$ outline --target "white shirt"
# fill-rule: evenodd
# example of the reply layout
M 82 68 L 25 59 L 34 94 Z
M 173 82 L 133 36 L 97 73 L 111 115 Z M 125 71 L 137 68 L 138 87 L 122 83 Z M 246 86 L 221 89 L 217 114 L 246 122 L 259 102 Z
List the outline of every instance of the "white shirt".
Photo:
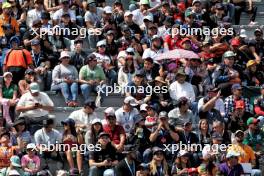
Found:
M 37 20 L 41 20 L 41 14 L 43 11 L 44 10 L 40 11 L 35 10 L 37 9 L 31 9 L 33 10 L 29 10 L 27 14 L 26 24 L 30 27 L 32 27 L 33 21 Z
M 178 81 L 174 81 L 176 82 L 173 82 L 170 86 L 169 90 L 170 96 L 173 100 L 177 100 L 182 97 L 186 97 L 187 98 L 192 102 L 196 101 L 195 100 L 195 95 L 194 90 L 191 84 L 187 82 L 185 82 L 182 84 L 178 83 Z
M 143 24 L 143 20 L 144 16 L 152 16 L 153 18 L 153 14 L 149 12 L 144 15 L 143 14 L 140 9 L 137 9 L 132 12 L 133 14 L 133 20 L 137 25 L 141 26 Z
M 44 144 L 46 145 L 51 144 L 61 143 L 62 139 L 62 135 L 61 134 L 58 130 L 54 129 L 52 129 L 52 131 L 48 133 L 44 130 L 44 128 L 37 130 L 34 135 L 35 141 L 37 145 Z
M 73 119 L 74 120 L 76 124 L 83 124 L 89 126 L 92 122 L 93 119 L 98 118 L 95 112 L 94 112 L 91 114 L 89 114 L 85 113 L 83 107 L 82 109 L 74 111 L 70 114 L 69 118 Z
M 154 61 L 155 59 L 156 57 L 157 59 L 158 54 L 160 54 L 164 52 L 164 49 L 160 49 L 157 51 L 152 50 L 151 48 L 147 48 L 144 52 L 142 56 L 142 59 L 145 59 L 149 57 L 153 59 Z
M 53 20 L 61 20 L 62 16 L 64 12 L 63 9 L 60 9 L 56 11 L 53 15 Z M 70 18 L 72 22 L 76 21 L 76 16 L 74 11 L 72 10 L 68 10 L 68 12 L 70 16 Z
M 28 93 L 23 94 L 20 99 L 17 105 L 17 106 L 21 106 L 23 107 L 35 105 L 37 103 L 38 103 L 45 106 L 54 106 L 53 102 L 52 101 L 47 94 L 43 92 L 39 92 L 39 95 L 37 97 L 33 97 L 30 92 L 26 92 Z M 44 110 L 40 108 L 36 109 L 23 112 L 21 112 L 22 117 L 23 116 L 30 117 L 35 118 L 33 117 L 38 117 L 47 116 L 49 113 L 49 111 Z
M 129 133 L 133 127 L 135 123 L 135 115 L 139 114 L 138 110 L 135 108 L 134 108 L 129 112 L 125 112 L 122 106 L 121 108 L 120 108 L 115 112 L 116 118 L 117 123 L 120 125 L 122 125 L 125 130 L 126 133 Z
M 220 111 L 221 116 L 224 117 L 225 117 L 225 112 L 224 101 L 220 98 L 218 99 L 217 99 L 215 103 L 215 107 L 214 108 L 219 111 Z M 198 101 L 198 111 L 200 111 L 200 110 L 204 104 L 204 97 L 202 98 Z
M 85 22 L 89 21 L 95 26 L 98 21 L 99 23 L 102 17 L 103 12 L 104 12 L 102 8 L 97 7 L 96 13 L 92 13 L 89 11 L 86 12 L 84 16 Z

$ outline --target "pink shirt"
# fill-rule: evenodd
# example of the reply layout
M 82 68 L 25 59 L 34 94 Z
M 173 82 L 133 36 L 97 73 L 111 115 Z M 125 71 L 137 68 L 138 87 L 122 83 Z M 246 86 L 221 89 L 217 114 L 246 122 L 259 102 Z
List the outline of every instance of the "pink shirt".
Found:
M 22 167 L 25 167 L 29 169 L 35 169 L 39 167 L 40 165 L 40 158 L 36 155 L 33 156 L 33 158 L 29 158 L 29 157 L 28 155 L 24 155 L 21 160 Z

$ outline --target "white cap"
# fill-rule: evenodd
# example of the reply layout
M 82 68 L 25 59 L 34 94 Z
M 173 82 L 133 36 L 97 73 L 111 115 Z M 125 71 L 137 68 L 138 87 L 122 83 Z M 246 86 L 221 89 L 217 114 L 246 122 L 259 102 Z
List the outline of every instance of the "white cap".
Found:
M 124 17 L 126 17 L 130 15 L 134 15 L 133 14 L 131 11 L 127 11 L 124 13 Z
M 248 37 L 246 33 L 246 30 L 245 29 L 241 29 L 240 32 L 240 37 L 243 38 L 247 38 Z
M 126 51 L 120 51 L 117 57 L 117 59 L 119 59 L 123 57 L 124 58 L 128 57 L 127 56 L 127 55 Z
M 13 77 L 13 74 L 10 72 L 5 72 L 3 75 L 3 77 L 7 77 L 5 76 L 9 75 Z
M 137 103 L 136 102 L 136 101 L 134 97 L 130 96 L 129 96 L 125 98 L 124 101 L 125 104 L 130 104 L 132 106 L 136 106 L 139 104 Z
M 112 14 L 112 8 L 109 6 L 105 6 L 107 7 L 103 7 L 105 8 L 103 9 L 105 13 L 110 14 Z
M 62 51 L 60 55 L 59 61 L 60 60 L 65 57 L 70 57 L 69 53 L 66 51 Z
M 34 143 L 31 143 L 27 144 L 26 150 L 27 149 L 36 149 L 36 145 Z
M 91 123 L 92 123 L 92 125 L 96 124 L 97 123 L 102 123 L 101 120 L 102 119 L 96 118 L 94 119 L 93 119 Z
M 153 17 L 151 15 L 147 15 L 143 17 L 143 22 L 146 18 L 146 20 L 153 22 Z
M 126 50 L 126 52 L 130 53 L 134 53 L 135 52 L 134 48 L 130 47 L 129 46 Z
M 103 111 L 105 112 L 103 113 L 110 114 L 114 115 L 115 113 L 115 111 L 113 107 L 109 107 Z
M 34 82 L 30 84 L 30 89 L 31 93 L 36 93 L 40 91 L 40 89 L 38 83 Z
M 185 150 L 180 150 L 178 154 L 178 157 L 181 157 L 187 155 L 189 153 Z
M 104 45 L 106 45 L 106 41 L 104 40 L 100 40 L 102 41 L 98 41 L 96 46 L 98 47 Z
M 148 105 L 146 104 L 142 104 L 140 107 L 140 111 L 147 111 L 147 109 Z
M 114 176 L 115 174 L 113 169 L 106 169 L 104 172 L 103 176 Z
M 227 158 L 236 157 L 240 156 L 240 153 L 239 153 L 235 151 L 231 150 L 227 152 L 226 157 Z

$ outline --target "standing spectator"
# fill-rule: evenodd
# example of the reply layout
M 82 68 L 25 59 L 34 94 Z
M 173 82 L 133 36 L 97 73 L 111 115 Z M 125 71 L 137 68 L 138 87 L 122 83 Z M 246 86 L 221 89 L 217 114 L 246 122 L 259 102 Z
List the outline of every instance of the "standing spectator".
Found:
M 62 15 L 65 13 L 68 13 L 70 15 L 70 19 L 72 23 L 75 23 L 76 21 L 76 16 L 74 12 L 74 11 L 69 8 L 70 6 L 70 2 L 67 0 L 62 0 L 60 1 L 61 5 L 61 8 L 54 13 L 53 16 L 53 21 L 56 26 L 57 23 L 58 25 L 61 19 L 62 19 Z
M 90 93 L 93 91 L 97 92 L 100 86 L 101 86 L 105 83 L 106 79 L 106 77 L 103 70 L 100 66 L 97 65 L 97 60 L 95 55 L 94 54 L 90 54 L 86 59 L 86 65 L 83 66 L 80 71 L 79 76 L 79 81 L 81 84 L 81 90 L 85 100 L 88 100 L 90 97 Z M 106 92 L 104 87 L 101 87 L 102 91 L 100 93 L 101 96 L 105 95 Z
M 0 102 L 3 108 L 3 116 L 8 124 L 11 125 L 14 121 L 14 108 L 16 105 L 18 101 L 18 89 L 17 85 L 13 84 L 12 81 L 13 76 L 11 72 L 5 72 L 3 76 L 4 76 L 4 78 L 2 86 L 0 88 Z
M 53 83 L 51 89 L 52 90 L 61 90 L 63 96 L 68 107 L 69 106 L 77 106 L 78 86 L 78 72 L 74 66 L 70 65 L 69 66 L 70 59 L 70 55 L 67 53 L 69 52 L 63 51 L 65 52 L 61 52 L 61 55 L 59 59 L 61 62 L 61 64 L 56 66 L 53 71 L 52 76 Z
M 37 83 L 31 83 L 30 86 L 30 91 L 22 95 L 17 105 L 16 110 L 19 113 L 21 113 L 21 116 L 25 117 L 26 119 L 30 124 L 31 125 L 29 130 L 32 135 L 33 133 L 41 127 L 43 123 L 42 121 L 47 119 L 50 111 L 52 111 L 54 107 L 54 105 L 52 101 L 46 93 L 40 91 L 39 87 Z
M 137 9 L 132 12 L 133 14 L 133 21 L 139 26 L 141 26 L 143 24 L 143 20 L 144 16 L 148 16 L 146 15 L 152 16 L 153 19 L 153 15 L 152 13 L 148 11 L 149 7 L 149 1 L 147 0 L 140 0 L 139 5 L 140 3 L 140 5 L 139 9 Z
M 4 72 L 7 71 L 11 72 L 14 75 L 16 75 L 13 80 L 14 83 L 16 84 L 22 79 L 25 72 L 28 67 L 32 67 L 33 62 L 32 59 L 30 52 L 25 49 L 21 48 L 19 48 L 20 44 L 20 39 L 17 37 L 15 36 L 10 39 L 10 44 L 11 48 L 6 55 L 3 65 L 3 68 Z

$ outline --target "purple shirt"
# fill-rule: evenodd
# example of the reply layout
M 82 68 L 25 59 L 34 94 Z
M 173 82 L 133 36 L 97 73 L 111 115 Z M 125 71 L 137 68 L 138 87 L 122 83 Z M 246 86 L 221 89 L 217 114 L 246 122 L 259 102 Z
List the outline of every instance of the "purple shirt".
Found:
M 241 165 L 242 164 L 238 164 L 232 168 L 230 168 L 227 164 L 227 162 L 220 164 L 219 169 L 220 172 L 226 176 L 239 176 L 244 173 L 243 169 Z

